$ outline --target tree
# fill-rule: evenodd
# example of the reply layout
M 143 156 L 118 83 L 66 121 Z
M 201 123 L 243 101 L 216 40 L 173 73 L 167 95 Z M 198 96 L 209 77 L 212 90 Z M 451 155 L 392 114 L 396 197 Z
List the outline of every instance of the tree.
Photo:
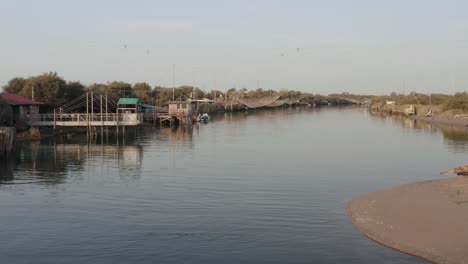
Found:
M 26 79 L 24 78 L 18 77 L 20 78 L 14 78 L 9 81 L 8 84 L 3 87 L 4 91 L 10 93 L 15 94 L 19 94 L 24 87 L 26 83 Z
M 105 94 L 109 92 L 109 88 L 107 84 L 95 83 L 90 85 L 86 88 L 86 92 L 93 92 L 98 93 Z
M 76 81 L 77 82 L 68 82 L 67 84 L 67 88 L 64 94 L 64 96 L 67 100 L 67 101 L 71 100 L 80 96 L 84 93 L 85 87 L 80 82 Z
M 126 97 L 134 97 L 134 96 L 131 85 L 128 83 L 127 83 L 120 81 L 113 81 L 107 85 L 108 87 L 108 93 L 115 97 L 121 98 Z
M 152 89 L 150 85 L 146 83 L 142 82 L 144 83 L 137 83 L 133 85 L 133 94 L 138 98 L 139 98 L 142 103 L 149 104 L 153 104 L 154 102 L 152 94 Z
M 53 107 L 60 106 L 68 100 L 65 95 L 67 88 L 67 84 L 63 78 L 58 76 L 56 72 L 48 72 L 35 77 L 28 78 L 24 87 L 19 94 L 20 95 L 31 98 L 33 88 L 34 90 L 35 100 L 44 102 Z
M 134 95 L 131 85 L 127 83 L 119 81 L 115 81 L 107 84 L 97 83 L 90 85 L 86 88 L 86 92 L 91 92 L 103 94 L 107 94 L 110 98 L 118 99 L 124 97 L 133 97 Z
M 238 91 L 234 88 L 229 88 L 231 89 L 228 89 L 226 93 L 227 99 L 232 99 L 236 96 L 237 92 Z

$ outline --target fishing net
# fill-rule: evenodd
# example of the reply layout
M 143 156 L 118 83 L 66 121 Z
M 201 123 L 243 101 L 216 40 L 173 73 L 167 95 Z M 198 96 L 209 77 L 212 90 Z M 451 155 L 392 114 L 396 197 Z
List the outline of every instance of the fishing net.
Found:
M 266 105 L 266 107 L 278 107 L 288 103 L 291 100 L 287 99 L 283 99 L 281 100 L 277 100 L 273 102 L 270 104 Z
M 272 104 L 280 98 L 280 95 L 275 95 L 277 96 L 270 97 L 266 97 L 255 99 L 239 99 L 239 102 L 243 104 L 249 108 L 258 108 L 267 106 Z

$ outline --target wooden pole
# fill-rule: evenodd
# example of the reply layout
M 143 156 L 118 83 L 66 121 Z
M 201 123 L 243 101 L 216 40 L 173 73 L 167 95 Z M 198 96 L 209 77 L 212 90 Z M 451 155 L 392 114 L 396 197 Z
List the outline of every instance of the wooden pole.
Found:
M 91 105 L 91 112 L 89 125 L 89 129 L 92 133 L 94 129 L 95 128 L 91 125 L 94 120 L 94 94 L 95 93 L 91 92 L 91 98 L 90 96 L 91 102 L 90 101 Z M 94 134 L 90 134 L 91 136 Z
M 12 151 L 15 145 L 16 141 L 16 131 L 14 127 L 0 127 L 0 158 L 5 158 L 9 156 L 8 154 Z
M 115 122 L 116 126 L 117 136 L 117 138 L 119 134 L 118 119 L 118 107 L 116 110 Z
M 56 110 L 54 107 L 53 125 L 55 131 L 56 125 Z
M 91 121 L 94 120 L 94 94 L 95 93 L 91 92 Z
M 106 116 L 106 121 L 108 121 L 108 98 L 106 93 L 105 98 L 105 102 Z
M 103 129 L 103 124 L 104 126 L 103 119 L 103 110 L 102 99 L 102 95 L 100 95 L 100 108 L 101 116 L 100 114 L 101 124 L 101 132 Z
M 86 120 L 87 130 L 89 130 L 89 93 L 86 93 Z

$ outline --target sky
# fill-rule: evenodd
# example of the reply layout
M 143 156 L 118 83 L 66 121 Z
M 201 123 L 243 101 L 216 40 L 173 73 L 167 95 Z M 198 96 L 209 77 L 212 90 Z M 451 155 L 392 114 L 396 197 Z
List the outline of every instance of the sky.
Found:
M 165 1 L 153 0 L 68 0 L 0 0 L 0 87 L 14 77 L 26 77 L 54 71 L 67 80 L 80 81 L 85 84 L 113 81 L 140 82 L 165 86 L 195 85 L 206 90 L 216 89 L 224 91 L 230 88 L 265 89 L 286 89 L 325 94 L 343 92 L 370 94 L 421 92 L 451 93 L 468 90 L 468 1 L 446 0 L 397 0 L 387 1 L 365 0 L 322 0 L 230 0 Z

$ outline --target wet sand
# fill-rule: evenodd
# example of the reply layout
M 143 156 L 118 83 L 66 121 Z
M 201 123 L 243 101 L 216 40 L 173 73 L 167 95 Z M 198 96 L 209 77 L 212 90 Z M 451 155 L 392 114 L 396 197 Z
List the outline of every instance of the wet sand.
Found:
M 424 258 L 435 263 L 454 264 L 468 263 L 468 177 L 455 177 L 453 178 L 421 182 L 388 188 L 353 199 L 348 206 L 348 212 L 352 221 L 365 235 L 379 243 L 406 253 Z
M 468 129 L 468 119 L 457 119 L 453 118 L 437 117 L 430 117 L 414 116 L 413 119 L 418 120 L 420 120 L 429 123 L 444 125 L 449 126 L 463 128 Z

